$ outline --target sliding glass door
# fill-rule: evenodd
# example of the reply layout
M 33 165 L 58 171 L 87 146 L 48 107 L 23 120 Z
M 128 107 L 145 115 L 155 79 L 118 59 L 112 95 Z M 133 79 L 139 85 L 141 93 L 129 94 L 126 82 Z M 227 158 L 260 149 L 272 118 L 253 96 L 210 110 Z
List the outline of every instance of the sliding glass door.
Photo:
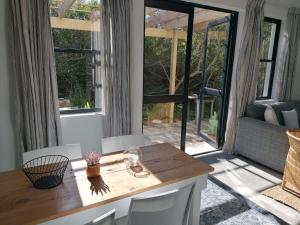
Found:
M 212 143 L 218 147 L 222 146 L 226 125 L 232 66 L 234 49 L 237 14 L 208 7 L 201 7 L 195 4 L 178 1 L 152 0 L 145 0 L 145 9 L 144 58 L 143 91 L 143 133 L 154 142 L 168 142 L 193 155 L 217 149 L 206 143 Z
M 216 143 L 217 147 L 221 148 L 224 142 L 225 136 L 225 131 L 227 119 L 227 115 L 229 100 L 229 95 L 231 80 L 231 71 L 233 59 L 232 50 L 235 38 L 235 33 L 236 21 L 233 15 L 229 14 L 225 14 L 224 17 L 218 18 L 209 22 L 204 33 L 203 52 L 203 58 L 200 69 L 202 82 L 201 83 L 199 97 L 200 102 L 199 106 L 198 123 L 198 134 L 207 140 Z
M 144 99 L 143 112 L 144 130 L 149 135 L 156 141 L 168 141 L 184 150 L 185 146 L 186 120 L 187 116 L 187 98 L 190 66 L 190 62 L 192 38 L 193 12 L 193 7 L 182 7 L 178 4 L 155 0 L 147 0 L 145 11 L 145 28 L 144 51 Z M 164 130 L 165 138 L 160 131 Z M 170 20 L 172 18 L 177 18 L 176 21 Z

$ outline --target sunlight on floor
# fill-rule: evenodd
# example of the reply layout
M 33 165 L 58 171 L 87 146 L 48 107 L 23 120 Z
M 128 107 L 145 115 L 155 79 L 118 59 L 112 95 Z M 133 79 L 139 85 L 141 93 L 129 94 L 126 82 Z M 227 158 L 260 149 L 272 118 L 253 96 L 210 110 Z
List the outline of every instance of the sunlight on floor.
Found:
M 300 213 L 295 210 L 259 193 L 266 189 L 281 183 L 282 178 L 282 174 L 279 173 L 255 163 L 242 157 L 223 154 L 222 152 L 216 152 L 199 156 L 197 158 L 209 164 L 215 168 L 215 171 L 211 175 L 240 194 L 277 216 L 291 224 L 300 224 Z
M 178 148 L 180 148 L 181 132 L 181 123 L 179 122 L 169 124 L 167 123 L 156 124 L 152 126 L 143 126 L 143 134 L 149 138 L 154 143 L 169 143 L 173 145 Z M 186 141 L 186 153 L 192 155 L 200 154 L 215 151 L 216 148 L 207 143 L 204 139 L 197 134 L 196 126 L 194 122 L 187 122 Z
M 187 143 L 186 145 L 185 152 L 190 155 L 193 155 L 205 152 L 209 152 L 214 151 L 217 149 L 204 141 L 203 141 L 199 143 Z

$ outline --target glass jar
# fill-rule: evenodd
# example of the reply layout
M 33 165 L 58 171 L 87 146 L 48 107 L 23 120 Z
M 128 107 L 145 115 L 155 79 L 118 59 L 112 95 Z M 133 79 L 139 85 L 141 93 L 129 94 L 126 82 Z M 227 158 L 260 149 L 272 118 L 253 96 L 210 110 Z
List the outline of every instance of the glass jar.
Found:
M 129 148 L 126 152 L 125 150 L 123 154 L 124 156 L 124 161 L 128 167 L 135 167 L 139 165 L 141 161 L 142 157 L 142 153 L 140 149 L 137 147 L 131 147 L 133 148 Z

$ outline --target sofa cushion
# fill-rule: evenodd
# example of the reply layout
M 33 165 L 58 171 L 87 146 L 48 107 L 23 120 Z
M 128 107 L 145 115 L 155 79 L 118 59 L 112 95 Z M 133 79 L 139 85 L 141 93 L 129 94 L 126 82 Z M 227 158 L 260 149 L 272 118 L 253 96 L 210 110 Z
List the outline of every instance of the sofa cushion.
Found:
M 279 124 L 283 126 L 285 125 L 284 119 L 282 113 L 282 111 L 289 111 L 295 109 L 297 109 L 296 110 L 298 114 L 298 118 L 300 118 L 300 101 L 292 101 L 288 102 L 282 102 L 271 104 L 271 105 L 275 112 L 276 113 Z
M 245 111 L 244 116 L 263 121 L 265 121 L 264 117 L 264 113 L 267 107 L 267 105 L 271 105 L 273 108 L 276 114 L 279 124 L 283 126 L 285 125 L 284 120 L 282 115 L 282 111 L 288 111 L 294 109 L 296 109 L 298 114 L 298 118 L 300 118 L 300 101 L 291 101 L 289 102 L 269 103 L 257 103 L 250 105 L 247 106 Z
M 278 120 L 277 116 L 272 106 L 270 105 L 268 105 L 264 113 L 264 115 L 265 121 L 271 124 L 277 125 L 281 125 L 280 124 Z
M 252 104 L 254 105 L 250 105 L 246 107 L 245 116 L 248 117 L 259 120 L 264 121 L 265 121 L 264 114 L 265 111 L 267 106 L 266 105 L 258 104 Z
M 282 111 L 283 116 L 285 124 L 286 127 L 289 128 L 299 128 L 299 122 L 297 112 L 294 108 L 293 110 L 289 111 Z

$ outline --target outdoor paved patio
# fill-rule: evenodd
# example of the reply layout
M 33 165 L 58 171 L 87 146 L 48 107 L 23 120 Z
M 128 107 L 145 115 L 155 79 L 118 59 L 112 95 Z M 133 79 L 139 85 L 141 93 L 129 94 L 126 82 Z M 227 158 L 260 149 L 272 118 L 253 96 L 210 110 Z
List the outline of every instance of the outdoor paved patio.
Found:
M 181 130 L 181 122 L 175 122 L 170 124 L 168 123 L 153 123 L 152 126 L 148 126 L 144 125 L 143 130 L 144 135 L 150 138 L 152 142 L 157 143 L 162 143 L 167 142 L 179 148 L 180 148 Z M 202 137 L 198 136 L 195 121 L 187 121 L 186 142 L 186 147 L 185 152 L 192 155 L 204 153 L 214 151 L 217 149 L 206 142 Z M 207 121 L 203 120 L 202 123 L 202 130 L 206 131 L 207 127 Z

